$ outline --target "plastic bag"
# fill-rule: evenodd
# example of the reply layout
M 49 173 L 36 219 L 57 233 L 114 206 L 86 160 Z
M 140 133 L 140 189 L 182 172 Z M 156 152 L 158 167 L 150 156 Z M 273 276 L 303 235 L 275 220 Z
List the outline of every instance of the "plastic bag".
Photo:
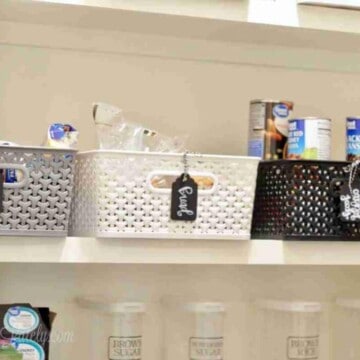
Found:
M 129 151 L 171 152 L 183 152 L 185 149 L 185 141 L 178 137 L 170 137 L 160 134 L 156 131 L 143 127 L 142 125 L 126 121 L 122 110 L 114 106 L 103 103 L 95 103 L 93 106 L 93 117 L 95 122 L 99 145 L 100 149 L 124 150 Z

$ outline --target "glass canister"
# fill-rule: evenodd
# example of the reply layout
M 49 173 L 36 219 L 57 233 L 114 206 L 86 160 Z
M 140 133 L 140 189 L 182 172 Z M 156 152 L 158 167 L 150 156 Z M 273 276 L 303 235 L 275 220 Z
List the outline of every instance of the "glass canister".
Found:
M 165 360 L 223 360 L 224 356 L 224 323 L 225 307 L 223 303 L 207 302 L 181 303 L 166 303 L 165 330 Z
M 255 329 L 257 333 L 255 346 L 258 360 L 317 360 L 321 359 L 320 355 L 321 333 L 321 314 L 323 309 L 321 304 L 317 302 L 304 302 L 268 300 L 257 300 L 255 304 L 257 309 L 257 321 Z
M 360 298 L 338 298 L 336 301 L 336 305 L 334 313 L 334 327 L 333 336 L 334 360 L 356 360 L 360 359 Z
M 91 330 L 91 338 L 90 342 L 91 346 L 90 355 L 91 360 L 142 360 L 143 323 L 143 316 L 145 311 L 145 307 L 144 303 L 134 302 L 122 302 L 112 303 L 91 299 L 79 299 L 78 302 L 80 306 L 88 310 L 89 314 Z

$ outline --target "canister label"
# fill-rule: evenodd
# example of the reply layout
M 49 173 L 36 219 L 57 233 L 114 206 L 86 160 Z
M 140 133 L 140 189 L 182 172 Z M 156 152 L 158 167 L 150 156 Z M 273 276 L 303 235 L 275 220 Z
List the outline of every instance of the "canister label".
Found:
M 142 336 L 135 336 L 133 337 L 110 337 L 108 344 L 108 360 L 141 360 Z
M 4 326 L 6 330 L 13 334 L 18 335 L 26 334 L 30 333 L 36 329 L 39 325 L 40 321 L 39 316 L 36 311 L 30 308 L 26 307 L 18 306 L 10 307 L 4 317 Z
M 347 160 L 349 161 L 353 161 L 360 158 L 360 118 L 347 118 L 347 132 L 346 136 L 347 144 Z
M 223 360 L 223 337 L 207 338 L 194 337 L 190 339 L 190 352 L 189 356 L 190 360 Z
M 45 360 L 45 353 L 43 348 L 36 342 L 32 340 L 23 338 L 15 338 L 11 339 L 11 344 L 17 351 L 23 355 L 23 360 Z
M 288 154 L 288 159 L 301 159 L 324 160 L 330 160 L 331 130 L 331 121 L 328 119 L 304 119 L 295 119 L 289 120 Z
M 319 336 L 312 336 L 308 337 L 289 337 L 287 341 L 287 354 L 288 360 L 317 360 L 319 357 Z

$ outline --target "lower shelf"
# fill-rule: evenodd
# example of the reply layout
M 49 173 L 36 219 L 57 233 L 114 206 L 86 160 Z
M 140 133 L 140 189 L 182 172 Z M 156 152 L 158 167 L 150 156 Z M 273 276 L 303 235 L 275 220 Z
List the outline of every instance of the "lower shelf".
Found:
M 0 240 L 0 263 L 76 263 L 131 264 L 209 264 L 238 265 L 360 265 L 360 242 L 324 241 L 315 242 L 309 241 L 284 241 L 270 240 L 228 241 L 224 240 L 214 241 L 199 240 L 149 239 L 103 239 L 74 237 L 58 238 L 9 237 L 2 236 Z

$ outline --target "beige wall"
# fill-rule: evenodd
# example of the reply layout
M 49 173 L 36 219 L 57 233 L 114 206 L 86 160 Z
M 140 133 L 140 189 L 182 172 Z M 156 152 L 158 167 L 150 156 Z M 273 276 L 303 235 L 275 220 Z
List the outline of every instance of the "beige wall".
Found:
M 359 113 L 360 74 L 356 73 L 321 72 L 205 61 L 198 61 L 129 55 L 49 49 L 36 47 L 0 45 L 0 100 L 1 139 L 12 140 L 21 144 L 39 145 L 45 136 L 47 124 L 54 122 L 72 122 L 81 132 L 80 149 L 90 149 L 95 147 L 95 133 L 91 115 L 91 104 L 95 101 L 103 101 L 115 104 L 129 112 L 129 119 L 134 119 L 170 135 L 188 135 L 188 148 L 193 151 L 200 152 L 246 155 L 249 100 L 256 98 L 280 98 L 294 100 L 296 116 L 313 115 L 327 116 L 333 118 L 333 159 L 343 159 L 345 148 L 345 116 Z

